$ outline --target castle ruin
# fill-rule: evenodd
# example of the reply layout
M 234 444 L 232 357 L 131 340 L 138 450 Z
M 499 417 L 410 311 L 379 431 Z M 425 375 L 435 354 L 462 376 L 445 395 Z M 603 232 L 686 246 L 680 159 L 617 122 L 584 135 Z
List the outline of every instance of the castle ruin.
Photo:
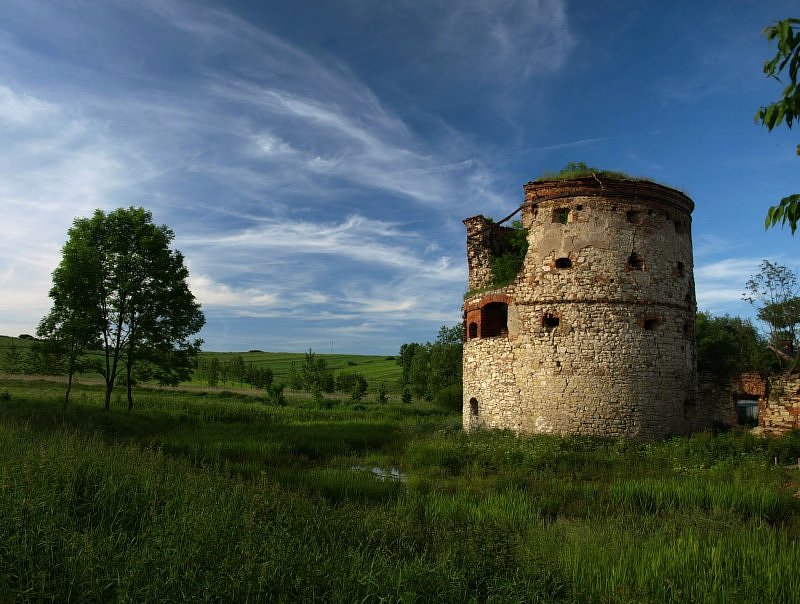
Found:
M 521 212 L 522 227 L 527 230 L 528 250 L 512 283 L 497 287 L 491 265 L 505 252 L 512 229 L 495 223 L 480 215 L 466 219 L 469 289 L 464 304 L 465 333 L 463 358 L 464 428 L 468 431 L 483 427 L 513 430 L 518 433 L 546 433 L 651 438 L 684 433 L 710 425 L 708 413 L 698 408 L 695 331 L 696 308 L 691 233 L 692 200 L 682 192 L 651 182 L 607 178 L 601 175 L 569 180 L 527 182 Z

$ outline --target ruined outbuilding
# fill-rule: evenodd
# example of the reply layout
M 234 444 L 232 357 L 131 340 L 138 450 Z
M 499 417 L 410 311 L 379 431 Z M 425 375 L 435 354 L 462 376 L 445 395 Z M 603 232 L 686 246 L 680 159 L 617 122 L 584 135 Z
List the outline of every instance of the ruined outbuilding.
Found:
M 468 431 L 483 427 L 509 429 L 519 433 L 551 433 L 653 438 L 709 427 L 712 412 L 698 407 L 695 332 L 696 309 L 691 232 L 692 199 L 679 191 L 650 182 L 605 178 L 601 175 L 571 180 L 536 181 L 526 184 L 520 219 L 527 232 L 528 250 L 513 282 L 498 286 L 491 265 L 502 255 L 512 229 L 492 222 L 481 215 L 466 219 L 470 291 L 464 301 L 464 428 Z

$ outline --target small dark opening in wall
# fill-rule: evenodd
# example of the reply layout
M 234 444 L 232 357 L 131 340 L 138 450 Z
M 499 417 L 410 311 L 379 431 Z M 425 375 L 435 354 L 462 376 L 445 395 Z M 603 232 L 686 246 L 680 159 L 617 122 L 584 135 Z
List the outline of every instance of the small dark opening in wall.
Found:
M 468 337 L 469 339 L 473 339 L 478 337 L 478 327 L 477 323 L 473 322 L 472 321 L 469 325 L 468 330 Z
M 494 337 L 507 334 L 508 305 L 501 302 L 492 302 L 481 308 L 481 332 L 480 337 Z
M 691 297 L 690 292 L 687 292 L 687 293 L 684 298 L 684 300 L 687 304 L 691 302 Z
M 569 208 L 554 208 L 552 215 L 552 222 L 555 223 L 567 224 L 569 216 Z
M 572 268 L 572 261 L 567 257 L 563 257 L 556 259 L 554 264 L 557 269 L 567 269 Z
M 630 256 L 627 263 L 629 268 L 633 270 L 644 270 L 644 261 L 641 256 L 634 252 Z
M 685 266 L 683 262 L 678 260 L 677 265 L 677 271 L 679 276 L 682 277 L 685 275 Z
M 640 224 L 641 218 L 640 212 L 634 210 L 630 210 L 626 212 L 626 216 L 629 223 L 636 224 Z
M 478 402 L 476 398 L 472 397 L 469 402 L 470 408 L 470 415 L 473 416 L 478 416 L 479 414 L 479 406 Z
M 648 211 L 648 216 L 652 216 L 653 215 L 653 211 L 654 210 L 650 209 Z
M 583 210 L 583 206 L 579 204 L 579 205 L 576 206 L 576 210 L 579 211 Z
M 684 336 L 688 336 L 690 333 L 690 326 L 688 322 L 684 322 L 682 328 L 682 329 Z
M 549 314 L 545 314 L 542 320 L 542 324 L 545 328 L 549 329 L 553 329 L 559 326 L 560 322 L 560 318 L 557 316 Z
M 660 323 L 660 319 L 656 317 L 650 317 L 644 319 L 643 324 L 643 328 L 648 331 L 655 331 Z
M 681 221 L 675 220 L 677 221 L 674 221 L 675 232 L 681 234 L 685 232 L 685 228 L 684 225 Z

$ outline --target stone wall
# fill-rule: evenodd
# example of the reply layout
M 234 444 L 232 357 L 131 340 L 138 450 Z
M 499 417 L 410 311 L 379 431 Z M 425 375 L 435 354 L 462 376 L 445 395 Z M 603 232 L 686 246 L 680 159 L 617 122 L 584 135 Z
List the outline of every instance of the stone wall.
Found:
M 779 435 L 791 430 L 800 429 L 800 376 L 794 375 L 780 375 L 769 378 L 769 385 L 766 397 L 759 399 L 759 426 L 764 433 Z
M 685 432 L 702 423 L 696 410 L 697 379 L 694 334 L 695 300 L 690 229 L 692 201 L 681 193 L 656 184 L 625 181 L 599 181 L 591 178 L 572 181 L 527 183 L 521 221 L 528 232 L 529 249 L 517 279 L 508 287 L 467 297 L 464 308 L 467 337 L 464 346 L 464 426 L 467 431 L 479 427 L 505 428 L 524 433 L 573 433 L 651 438 Z M 467 219 L 470 289 L 483 282 L 482 266 L 490 266 L 493 250 L 484 235 L 497 226 L 480 216 Z M 505 329 L 483 331 L 487 313 L 492 313 L 505 304 Z

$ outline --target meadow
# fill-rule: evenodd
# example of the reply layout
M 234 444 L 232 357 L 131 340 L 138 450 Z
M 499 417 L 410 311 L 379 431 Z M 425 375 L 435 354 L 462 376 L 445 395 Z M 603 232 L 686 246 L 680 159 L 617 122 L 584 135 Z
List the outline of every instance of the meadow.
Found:
M 798 503 L 800 435 L 768 440 L 745 432 L 697 435 L 648 443 L 596 438 L 540 436 L 521 438 L 500 431 L 463 435 L 459 416 L 424 402 L 325 401 L 321 404 L 297 397 L 282 406 L 267 405 L 257 396 L 221 390 L 139 388 L 133 412 L 116 400 L 110 413 L 103 412 L 100 386 L 78 384 L 69 407 L 62 411 L 62 384 L 0 376 L 0 601 L 181 601 L 468 602 L 794 602 L 800 590 L 800 507 Z
M 335 354 L 321 353 L 317 355 L 324 359 L 327 366 L 334 375 L 343 371 L 361 373 L 368 382 L 368 392 L 375 393 L 380 383 L 384 384 L 389 395 L 400 393 L 399 382 L 402 371 L 394 356 Z M 240 356 L 246 365 L 252 365 L 258 368 L 269 368 L 273 373 L 275 383 L 287 384 L 289 377 L 290 366 L 294 364 L 299 367 L 303 362 L 306 353 L 276 352 L 266 352 L 258 350 L 243 352 L 200 352 L 198 362 L 216 357 L 222 363 Z M 17 348 L 20 361 L 20 370 L 16 373 L 24 373 L 30 364 L 28 360 L 33 343 L 32 339 L 11 337 L 0 335 L 0 373 L 9 371 L 9 352 L 13 346 Z M 229 380 L 219 382 L 218 388 L 222 389 L 251 388 Z M 196 386 L 205 387 L 206 383 L 195 373 L 190 381 L 183 384 L 185 386 Z M 81 375 L 82 380 L 102 380 L 101 374 L 86 373 Z M 96 356 L 99 363 L 102 353 L 97 352 Z

